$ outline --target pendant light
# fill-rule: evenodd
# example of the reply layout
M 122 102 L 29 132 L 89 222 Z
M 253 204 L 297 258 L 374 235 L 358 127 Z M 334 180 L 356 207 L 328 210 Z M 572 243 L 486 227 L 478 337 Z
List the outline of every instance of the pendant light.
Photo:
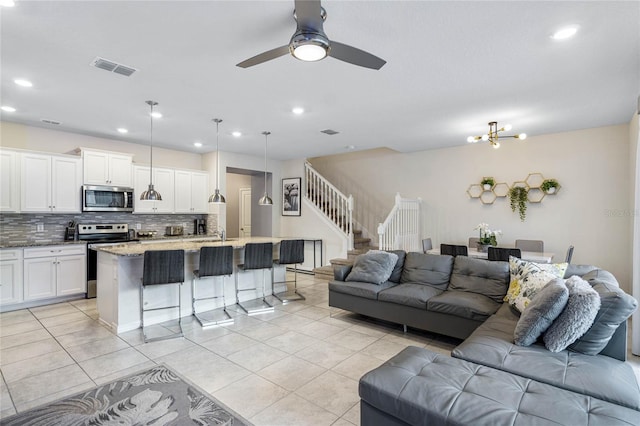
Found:
M 224 120 L 217 118 L 212 119 L 216 124 L 216 159 L 217 163 L 216 168 L 216 185 L 214 193 L 209 198 L 209 203 L 213 203 L 220 204 L 226 203 L 225 197 L 220 193 L 219 186 L 219 172 L 220 168 L 219 155 L 219 148 L 218 150 L 219 142 L 219 124 Z
M 258 204 L 262 206 L 272 206 L 274 201 L 268 196 L 267 189 L 267 137 L 272 133 L 265 131 L 261 133 L 265 136 L 265 156 L 264 179 L 264 183 L 265 189 L 263 197 L 260 198 Z
M 153 117 L 153 107 L 159 104 L 153 100 L 149 100 L 145 102 L 150 106 L 151 111 L 150 112 L 151 123 L 150 132 L 150 182 L 147 190 L 143 192 L 140 197 L 140 200 L 145 201 L 145 200 L 152 201 L 162 201 L 161 194 L 155 190 L 152 180 L 153 172 Z

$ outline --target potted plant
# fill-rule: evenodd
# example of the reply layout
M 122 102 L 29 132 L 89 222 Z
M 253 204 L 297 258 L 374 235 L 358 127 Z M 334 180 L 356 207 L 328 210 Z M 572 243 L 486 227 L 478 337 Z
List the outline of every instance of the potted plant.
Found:
M 481 184 L 482 185 L 484 190 L 487 191 L 491 190 L 492 188 L 495 184 L 495 180 L 491 177 L 486 177 L 482 179 Z
M 487 252 L 487 247 L 492 246 L 497 246 L 497 236 L 503 233 L 499 230 L 490 230 L 488 223 L 480 223 L 473 229 L 479 231 L 478 251 L 483 252 Z
M 516 208 L 518 209 L 520 220 L 524 222 L 526 215 L 527 204 L 528 198 L 528 188 L 520 186 L 516 186 L 509 189 L 510 206 L 513 212 L 515 212 Z
M 554 194 L 556 191 L 559 185 L 558 181 L 554 179 L 545 179 L 542 184 L 540 188 L 542 191 L 548 194 Z

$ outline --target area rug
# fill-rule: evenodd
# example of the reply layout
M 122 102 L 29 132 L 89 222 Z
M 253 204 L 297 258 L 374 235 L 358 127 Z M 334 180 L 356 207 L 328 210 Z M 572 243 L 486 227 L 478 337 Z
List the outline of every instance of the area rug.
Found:
M 5 419 L 0 424 L 5 425 L 37 426 L 112 425 L 252 425 L 250 423 L 209 395 L 164 365 L 159 365 L 152 368 L 58 401 L 26 411 Z

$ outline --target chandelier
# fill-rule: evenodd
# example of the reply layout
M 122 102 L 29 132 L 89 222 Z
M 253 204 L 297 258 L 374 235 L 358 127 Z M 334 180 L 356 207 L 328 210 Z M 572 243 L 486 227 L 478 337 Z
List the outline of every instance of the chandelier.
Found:
M 514 138 L 522 140 L 526 139 L 527 135 L 525 133 L 521 133 L 517 135 L 503 135 L 499 134 L 500 132 L 507 131 L 511 130 L 512 126 L 508 124 L 503 127 L 498 129 L 496 120 L 488 123 L 489 127 L 489 133 L 479 136 L 469 136 L 466 141 L 470 143 L 475 143 L 481 140 L 483 141 L 487 141 L 496 149 L 500 147 L 499 138 Z

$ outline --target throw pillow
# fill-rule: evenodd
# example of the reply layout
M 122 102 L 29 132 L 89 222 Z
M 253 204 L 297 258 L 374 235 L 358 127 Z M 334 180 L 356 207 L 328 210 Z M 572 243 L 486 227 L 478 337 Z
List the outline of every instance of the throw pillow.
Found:
M 533 296 L 549 282 L 556 278 L 563 278 L 568 263 L 550 264 L 540 264 L 522 260 L 511 255 L 509 259 L 510 277 L 510 281 L 509 288 L 503 301 L 507 302 L 520 312 L 523 312 Z
M 543 337 L 544 345 L 552 352 L 559 352 L 565 349 L 574 342 L 581 336 L 591 327 L 600 307 L 600 296 L 588 283 L 577 276 L 573 276 L 566 280 L 566 285 L 569 291 L 568 301 L 563 311 L 547 330 Z
M 575 342 L 569 346 L 569 350 L 582 353 L 588 355 L 595 355 L 601 352 L 605 348 L 620 324 L 627 320 L 636 309 L 638 304 L 635 298 L 627 294 L 616 285 L 616 281 L 606 276 L 599 277 L 606 274 L 591 273 L 582 277 L 584 278 L 600 296 L 601 306 L 590 329 Z
M 562 312 L 566 305 L 569 295 L 569 291 L 563 279 L 556 278 L 544 286 L 531 300 L 529 304 L 522 313 L 517 323 L 514 333 L 514 340 L 516 345 L 523 346 L 529 346 L 534 343 Z
M 406 252 L 402 250 L 392 250 L 388 252 L 398 255 L 397 261 L 389 278 L 389 281 L 396 283 L 400 282 L 404 265 L 406 256 Z
M 371 250 L 368 252 L 357 256 L 352 269 L 345 281 L 354 281 L 365 282 L 375 284 L 381 284 L 387 281 L 391 275 L 399 257 L 394 253 L 390 253 L 385 251 Z

